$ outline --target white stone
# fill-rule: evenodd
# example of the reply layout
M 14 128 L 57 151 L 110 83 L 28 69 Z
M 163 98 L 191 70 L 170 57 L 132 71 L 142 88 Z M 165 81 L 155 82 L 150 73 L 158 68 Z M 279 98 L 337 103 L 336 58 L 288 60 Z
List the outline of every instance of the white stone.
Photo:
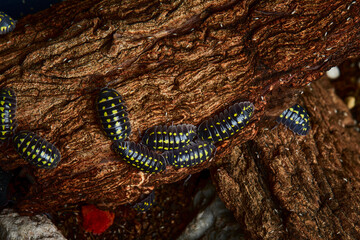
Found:
M 338 67 L 332 67 L 331 69 L 326 72 L 327 77 L 331 79 L 337 79 L 340 75 L 340 71 Z
M 34 239 L 49 240 L 67 240 L 60 232 L 56 227 L 45 215 L 25 216 L 21 216 L 12 209 L 4 209 L 0 214 L 0 240 L 9 240 Z

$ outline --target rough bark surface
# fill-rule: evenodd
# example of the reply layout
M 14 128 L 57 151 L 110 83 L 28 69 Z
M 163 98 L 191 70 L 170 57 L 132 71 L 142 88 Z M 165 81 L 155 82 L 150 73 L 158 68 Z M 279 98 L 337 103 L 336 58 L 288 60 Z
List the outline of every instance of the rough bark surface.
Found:
M 31 168 L 36 182 L 18 206 L 21 212 L 44 212 L 62 208 L 64 204 L 90 202 L 110 208 L 134 201 L 144 192 L 148 192 L 156 186 L 180 180 L 193 173 L 208 167 L 216 161 L 208 162 L 194 168 L 177 170 L 170 167 L 164 174 L 148 175 L 137 171 L 118 159 L 110 149 L 111 142 L 101 131 L 94 106 L 94 100 L 99 89 L 107 85 L 119 91 L 127 103 L 133 130 L 130 140 L 139 141 L 137 129 L 142 132 L 147 128 L 157 124 L 198 123 L 238 101 L 247 100 L 254 102 L 257 111 L 251 124 L 233 139 L 219 145 L 215 159 L 220 160 L 232 151 L 233 147 L 255 137 L 260 126 L 259 121 L 265 113 L 268 96 L 281 85 L 285 87 L 301 87 L 321 76 L 324 71 L 348 58 L 359 56 L 360 42 L 359 3 L 350 1 L 236 1 L 232 0 L 212 1 L 105 1 L 86 0 L 82 1 L 66 1 L 49 9 L 19 20 L 16 30 L 0 39 L 0 87 L 12 87 L 18 95 L 18 130 L 32 130 L 56 145 L 62 153 L 62 161 L 56 169 L 48 171 Z M 1 151 L 1 166 L 7 170 L 27 165 L 15 152 L 13 148 L 9 147 Z M 284 102 L 277 113 L 288 106 Z
M 233 148 L 231 153 L 225 160 L 226 164 L 214 171 L 214 177 L 218 185 L 219 193 L 229 208 L 233 210 L 238 220 L 243 223 L 248 234 L 254 239 L 294 238 L 299 239 L 359 239 L 360 235 L 360 133 L 355 130 L 355 124 L 345 104 L 334 94 L 334 90 L 327 81 L 322 80 L 313 84 L 305 90 L 303 97 L 303 104 L 307 109 L 311 117 L 312 131 L 305 137 L 295 136 L 282 125 L 271 131 L 266 129 L 259 132 L 255 139 L 241 146 Z

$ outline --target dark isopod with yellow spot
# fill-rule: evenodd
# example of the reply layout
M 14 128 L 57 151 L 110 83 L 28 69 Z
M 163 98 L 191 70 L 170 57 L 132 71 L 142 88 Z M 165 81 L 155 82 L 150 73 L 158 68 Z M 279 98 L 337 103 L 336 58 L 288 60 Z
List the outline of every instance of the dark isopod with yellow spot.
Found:
M 189 144 L 193 140 L 196 135 L 196 126 L 189 124 L 182 124 L 178 125 L 173 125 L 168 127 L 159 125 L 160 126 L 154 126 L 146 130 L 146 131 L 142 139 L 143 144 L 155 150 L 159 150 L 164 151 L 176 149 L 180 148 Z
M 201 163 L 209 159 L 210 158 L 215 147 L 212 143 L 204 141 L 195 141 L 197 142 L 192 142 L 188 145 L 182 148 L 176 150 L 164 152 L 163 154 L 168 164 L 173 166 L 177 168 L 190 167 Z
M 135 204 L 132 206 L 136 211 L 140 212 L 144 212 L 150 209 L 153 205 L 155 201 L 155 194 L 153 190 L 149 195 L 139 202 Z
M 131 128 L 130 123 L 128 116 L 127 109 L 121 96 L 118 92 L 113 89 L 103 88 L 100 92 L 97 101 L 97 108 L 99 115 L 101 124 L 104 131 L 109 138 L 115 141 L 123 141 L 129 136 L 131 132 Z
M 285 125 L 286 126 L 295 133 L 299 135 L 307 135 L 310 130 L 310 125 L 309 116 L 307 112 L 304 108 L 297 104 L 295 104 L 295 105 L 287 109 L 278 117 L 276 121 Z
M 16 21 L 11 18 L 10 16 L 3 12 L 0 12 L 0 35 L 2 35 L 10 32 L 13 31 L 16 25 Z
M 49 169 L 55 168 L 59 162 L 61 157 L 59 150 L 55 146 L 44 139 L 36 135 L 35 133 L 27 131 L 23 131 L 15 135 L 13 140 L 14 146 L 16 150 L 20 155 L 20 156 L 31 164 L 36 166 L 40 168 Z
M 6 88 L 2 89 L 0 89 L 0 144 L 3 144 L 13 132 L 15 128 L 16 122 L 15 123 L 16 103 L 16 97 L 14 91 L 10 89 Z
M 115 152 L 117 152 L 126 162 L 144 172 L 151 173 L 157 173 L 163 171 L 166 167 L 164 157 L 161 155 L 148 149 L 146 146 L 132 142 L 128 141 L 121 142 L 117 141 L 112 146 Z
M 198 135 L 202 140 L 211 142 L 215 143 L 229 138 L 242 129 L 248 124 L 251 117 L 255 109 L 254 105 L 247 101 L 234 104 L 223 112 L 201 123 L 198 128 Z

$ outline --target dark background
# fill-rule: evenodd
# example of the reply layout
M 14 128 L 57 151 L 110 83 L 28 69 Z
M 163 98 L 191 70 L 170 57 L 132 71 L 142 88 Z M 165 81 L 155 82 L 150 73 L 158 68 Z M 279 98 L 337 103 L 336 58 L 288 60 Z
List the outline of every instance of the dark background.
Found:
M 32 14 L 50 7 L 53 4 L 63 1 L 64 0 L 0 0 L 0 11 L 4 12 L 9 15 L 16 20 L 17 20 L 29 14 Z

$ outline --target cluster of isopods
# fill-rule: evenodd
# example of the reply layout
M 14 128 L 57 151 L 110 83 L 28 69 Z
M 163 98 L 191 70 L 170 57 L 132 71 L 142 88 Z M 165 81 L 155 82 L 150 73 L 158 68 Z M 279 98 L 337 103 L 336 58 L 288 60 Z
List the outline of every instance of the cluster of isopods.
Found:
M 44 139 L 38 136 L 34 133 L 29 131 L 22 131 L 14 134 L 17 124 L 15 119 L 16 115 L 16 105 L 17 103 L 16 96 L 13 90 L 8 88 L 0 89 L 0 146 L 11 139 L 14 147 L 21 157 L 27 161 L 31 164 L 36 166 L 40 168 L 49 169 L 55 168 L 59 162 L 61 157 L 59 150 L 55 146 Z
M 215 148 L 214 143 L 227 139 L 245 127 L 254 111 L 253 103 L 247 102 L 236 103 L 227 110 L 212 118 L 201 123 L 198 128 L 190 124 L 184 124 L 169 126 L 154 126 L 146 130 L 141 144 L 124 140 L 131 134 L 131 128 L 126 107 L 124 101 L 119 93 L 113 89 L 105 88 L 100 91 L 97 102 L 97 107 L 102 127 L 107 136 L 114 141 L 113 148 L 126 162 L 142 171 L 149 173 L 158 173 L 166 169 L 166 165 L 171 165 L 177 168 L 190 167 L 202 163 L 210 158 Z M 198 139 L 194 141 L 197 136 Z

